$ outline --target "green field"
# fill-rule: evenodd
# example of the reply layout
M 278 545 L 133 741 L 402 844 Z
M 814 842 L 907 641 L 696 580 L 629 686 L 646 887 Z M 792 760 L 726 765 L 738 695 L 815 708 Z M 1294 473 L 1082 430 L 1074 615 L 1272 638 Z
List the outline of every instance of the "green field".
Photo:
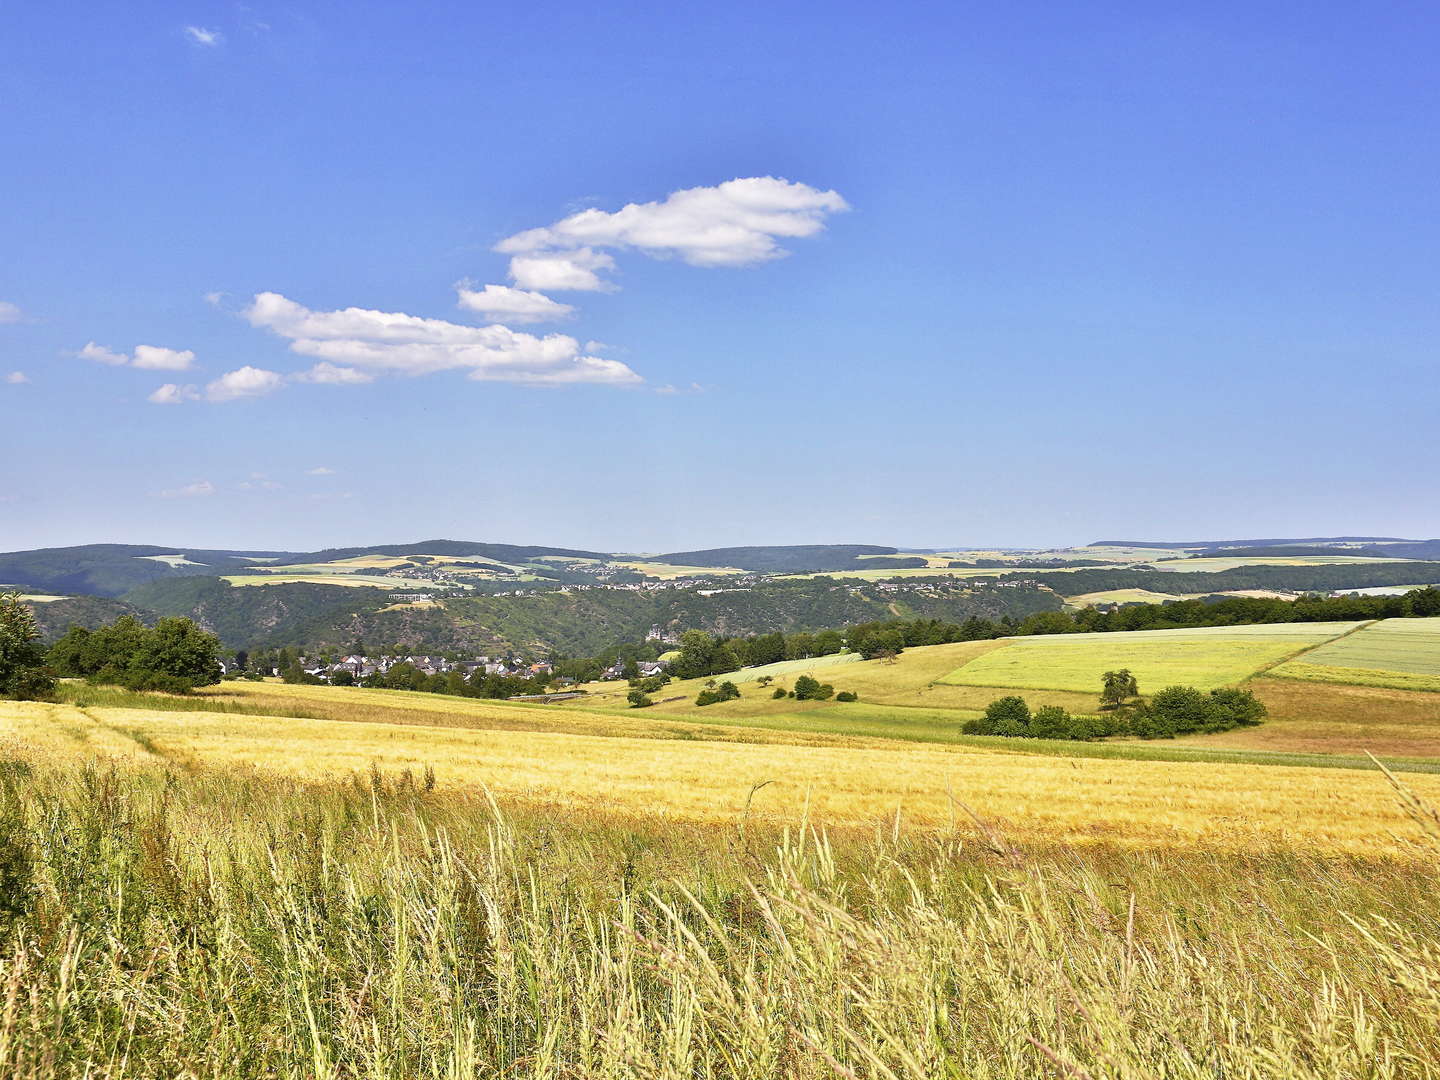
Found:
M 1201 572 L 1218 572 L 1252 566 L 1286 566 L 1295 567 L 1387 563 L 1404 563 L 1412 560 L 1359 556 L 1336 555 L 1332 556 L 1306 556 L 1200 557 L 1181 559 L 1157 560 L 1152 563 L 1157 570 L 1192 573 Z
M 1150 693 L 1169 685 L 1182 684 L 1208 689 L 1237 683 L 1309 646 L 1318 645 L 1357 627 L 1356 623 L 1312 623 L 1152 631 L 1122 634 L 1080 634 L 1011 639 L 1007 646 L 976 657 L 939 680 L 942 684 L 1006 688 L 1096 691 L 1104 671 L 1127 667 L 1134 673 L 1143 692 Z
M 274 573 L 227 575 L 222 579 L 235 586 L 257 586 L 301 583 L 355 587 L 363 586 L 399 590 L 433 587 L 437 584 L 429 579 L 406 579 L 350 573 L 321 574 L 311 573 Z
M 778 678 L 788 675 L 853 663 L 861 660 L 859 653 L 838 653 L 825 656 L 776 663 L 741 669 L 724 677 L 736 683 L 751 682 L 766 676 Z
M 1344 638 L 1329 642 L 1293 661 L 1276 669 L 1275 674 L 1286 678 L 1421 690 L 1440 690 L 1440 618 L 1394 619 L 1378 622 Z

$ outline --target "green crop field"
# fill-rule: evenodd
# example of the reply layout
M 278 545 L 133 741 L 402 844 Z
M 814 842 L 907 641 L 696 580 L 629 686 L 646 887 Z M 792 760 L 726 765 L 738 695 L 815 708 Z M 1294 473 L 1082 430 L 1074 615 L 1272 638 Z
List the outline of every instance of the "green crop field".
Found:
M 1422 690 L 1440 690 L 1440 618 L 1392 619 L 1376 623 L 1341 639 L 1329 642 L 1276 669 L 1275 674 L 1287 678 Z
M 1126 667 L 1134 673 L 1143 692 L 1149 693 L 1169 685 L 1182 684 L 1207 689 L 1234 684 L 1308 647 L 1327 641 L 1360 625 L 1353 623 L 1313 623 L 1154 631 L 1123 634 L 1078 634 L 1012 639 L 1007 646 L 979 655 L 939 680 L 943 684 L 1006 688 L 1096 691 L 1104 671 Z
M 742 669 L 724 677 L 738 683 L 751 682 L 765 676 L 774 678 L 857 662 L 861 660 L 859 653 L 838 653 L 825 656 L 776 663 Z

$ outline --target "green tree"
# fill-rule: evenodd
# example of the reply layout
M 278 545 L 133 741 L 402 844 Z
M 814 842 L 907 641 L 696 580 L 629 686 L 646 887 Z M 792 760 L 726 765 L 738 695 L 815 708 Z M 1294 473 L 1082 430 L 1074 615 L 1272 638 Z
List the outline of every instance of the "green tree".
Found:
M 1028 734 L 1036 738 L 1055 739 L 1067 739 L 1073 736 L 1073 721 L 1069 712 L 1060 706 L 1048 705 L 1036 709 L 1028 724 Z
M 156 675 L 185 683 L 190 688 L 218 683 L 221 675 L 219 660 L 220 644 L 217 636 L 202 631 L 191 619 L 180 617 L 161 618 L 155 626 L 142 635 L 129 664 L 130 671 L 143 678 L 140 673 Z
M 802 674 L 795 680 L 794 691 L 796 700 L 806 700 L 817 699 L 821 689 L 820 681 L 809 675 Z
M 997 699 L 987 706 L 985 717 L 993 734 L 1013 737 L 1027 734 L 1031 718 L 1030 708 L 1023 698 L 1011 695 Z
M 1268 711 L 1265 705 L 1257 699 L 1252 691 L 1235 688 L 1222 688 L 1211 691 L 1211 704 L 1226 723 L 1226 727 L 1258 725 L 1262 722 Z
M 637 687 L 630 690 L 627 695 L 627 700 L 630 708 L 642 708 L 654 705 L 655 703 L 651 697 L 641 689 Z
M 1114 708 L 1139 695 L 1137 680 L 1128 668 L 1105 672 L 1102 677 L 1102 688 L 1100 699 L 1102 707 Z
M 40 643 L 40 637 L 32 611 L 19 597 L 18 593 L 0 594 L 0 697 L 24 700 L 42 700 L 52 696 L 55 686 L 54 674 L 45 666 L 45 652 Z

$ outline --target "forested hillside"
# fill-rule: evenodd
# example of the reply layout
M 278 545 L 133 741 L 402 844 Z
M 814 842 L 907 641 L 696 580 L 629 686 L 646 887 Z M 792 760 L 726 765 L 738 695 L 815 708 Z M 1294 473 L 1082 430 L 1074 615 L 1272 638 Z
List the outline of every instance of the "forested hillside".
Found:
M 1050 590 L 1024 585 L 908 587 L 898 592 L 881 585 L 830 580 L 779 581 L 726 590 L 679 588 L 641 590 L 602 588 L 540 591 L 523 595 L 477 595 L 448 599 L 438 606 L 395 605 L 381 589 L 301 584 L 246 588 L 208 577 L 149 584 L 126 595 L 125 602 L 144 616 L 185 615 L 219 636 L 228 647 L 302 646 L 346 649 L 354 642 L 430 650 L 516 650 L 589 656 L 618 642 L 642 639 L 654 626 L 669 634 L 695 628 L 726 636 L 819 629 L 881 619 L 918 616 L 959 619 L 975 616 L 1019 619 L 1038 611 L 1059 610 L 1062 601 Z M 114 601 L 99 601 L 93 619 L 70 618 L 88 625 L 108 621 L 119 609 Z M 47 637 L 57 637 L 65 626 L 45 627 Z M 39 609 L 77 602 L 60 600 Z
M 1197 595 L 1242 590 L 1263 589 L 1296 592 L 1325 592 L 1384 586 L 1426 585 L 1440 583 L 1440 562 L 1409 562 L 1399 560 L 1382 562 L 1297 566 L 1247 566 L 1224 571 L 1195 573 L 1130 569 L 1083 569 L 1065 572 L 1025 572 L 1002 575 L 1001 580 L 1034 580 L 1071 595 L 1118 589 L 1151 589 L 1169 593 Z
M 764 573 L 796 573 L 867 569 L 917 567 L 926 565 L 923 559 L 900 557 L 892 559 L 871 557 L 898 556 L 897 548 L 872 545 L 790 545 L 733 547 L 669 553 L 653 557 L 653 561 L 675 565 L 698 567 L 735 567 Z
M 192 549 L 139 545 L 100 544 L 0 553 L 0 584 L 23 586 L 33 590 L 59 594 L 117 596 L 148 582 L 182 577 L 246 572 L 254 567 L 255 560 L 287 555 L 275 552 Z

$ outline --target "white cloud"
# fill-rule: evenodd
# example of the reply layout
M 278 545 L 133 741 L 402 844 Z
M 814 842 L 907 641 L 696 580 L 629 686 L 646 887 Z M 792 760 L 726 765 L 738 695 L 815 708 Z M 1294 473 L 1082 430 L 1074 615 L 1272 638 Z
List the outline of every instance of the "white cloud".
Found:
M 133 367 L 150 370 L 187 370 L 192 366 L 195 356 L 192 350 L 178 350 L 146 345 L 136 345 L 132 361 Z
M 328 476 L 335 475 L 336 470 L 326 466 L 318 466 L 307 470 L 307 475 L 314 476 Z
M 249 478 L 236 485 L 242 490 L 279 490 L 283 485 L 268 478 L 265 474 L 256 472 L 250 474 Z
M 20 385 L 27 384 L 31 381 L 26 374 L 22 371 L 17 370 L 10 373 L 4 377 L 4 382 L 11 385 Z
M 307 372 L 297 374 L 291 377 L 296 381 L 328 385 L 358 385 L 373 382 L 374 376 L 353 368 L 338 366 L 325 362 L 317 364 Z
M 108 348 L 91 341 L 78 351 L 77 355 L 81 358 L 116 366 L 128 364 L 130 360 L 129 354 L 116 353 Z
M 184 33 L 193 43 L 208 47 L 215 47 L 224 39 L 220 31 L 191 25 L 184 28 Z
M 208 400 L 214 402 L 224 402 L 242 398 L 263 396 L 273 392 L 283 386 L 284 378 L 278 373 L 247 365 L 225 374 L 208 384 L 205 394 Z
M 178 498 L 207 497 L 213 495 L 217 488 L 208 480 L 201 480 L 178 488 L 162 490 L 156 493 L 159 498 Z
M 114 366 L 130 365 L 140 369 L 153 370 L 189 370 L 196 356 L 192 350 L 178 350 L 148 345 L 137 345 L 133 354 L 120 353 L 91 341 L 78 351 L 77 355 L 82 358 Z
M 497 244 L 495 250 L 518 258 L 544 252 L 569 252 L 596 247 L 633 249 L 655 257 L 677 256 L 694 266 L 747 266 L 786 255 L 778 240 L 808 237 L 822 230 L 826 216 L 849 208 L 840 194 L 773 177 L 736 178 L 712 187 L 698 187 L 674 192 L 662 201 L 629 204 L 614 213 L 592 208 L 575 213 L 550 226 L 524 231 Z
M 207 304 L 217 307 L 221 305 L 226 295 L 223 291 L 211 291 L 204 294 L 204 299 Z
M 614 269 L 615 263 L 611 256 L 585 248 L 562 252 L 519 255 L 511 259 L 509 270 L 511 278 L 524 289 L 560 291 L 612 291 L 614 286 L 600 277 L 596 271 Z
M 149 395 L 147 400 L 154 404 L 165 405 L 177 405 L 189 401 L 198 399 L 199 395 L 194 386 L 171 383 L 162 385 Z
M 472 379 L 540 384 L 593 382 L 615 384 L 636 383 L 644 381 L 624 364 L 584 355 L 576 339 L 556 333 L 541 337 L 512 330 L 500 324 L 476 327 L 405 314 L 355 308 L 329 312 L 313 311 L 277 293 L 259 293 L 245 314 L 251 323 L 290 339 L 292 351 L 331 365 L 340 364 L 373 373 L 420 375 L 443 370 L 468 369 Z
M 565 318 L 574 313 L 574 307 L 556 301 L 538 292 L 517 289 L 502 285 L 488 284 L 476 291 L 467 281 L 456 285 L 458 307 L 482 314 L 489 319 L 521 323 L 547 322 Z
M 0 324 L 11 324 L 21 322 L 24 318 L 24 314 L 20 307 L 12 302 L 0 301 Z

